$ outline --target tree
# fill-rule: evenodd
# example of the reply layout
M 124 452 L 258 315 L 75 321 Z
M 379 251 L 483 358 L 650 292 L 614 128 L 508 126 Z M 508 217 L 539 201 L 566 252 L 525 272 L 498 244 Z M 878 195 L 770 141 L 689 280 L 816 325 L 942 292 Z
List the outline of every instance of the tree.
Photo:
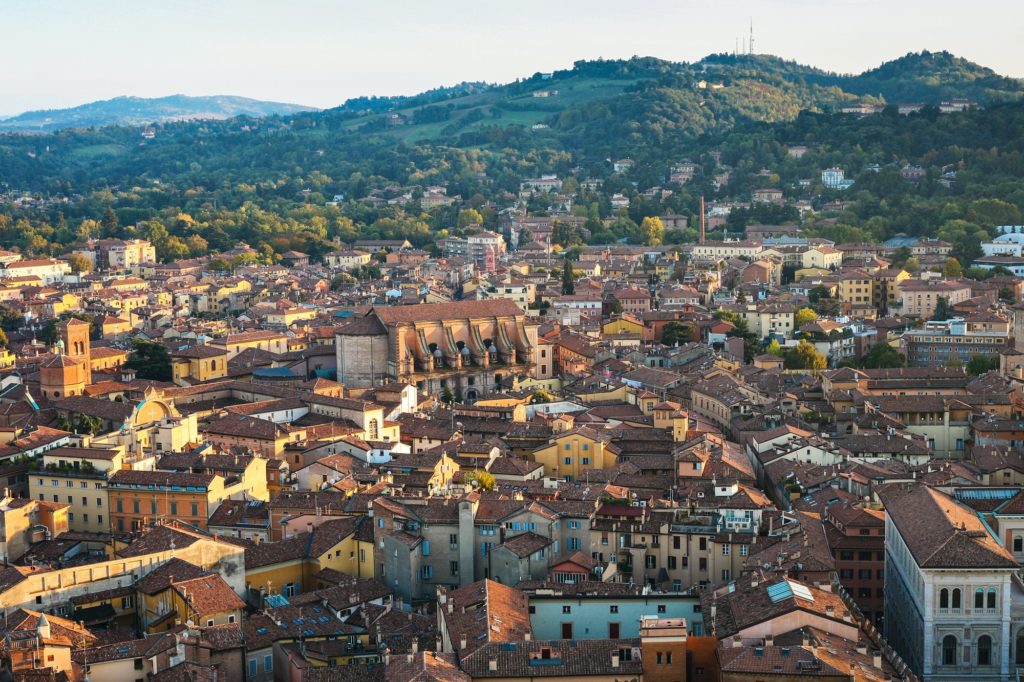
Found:
M 892 266 L 896 268 L 905 268 L 905 264 L 912 257 L 912 252 L 910 248 L 906 246 L 901 246 L 894 251 L 891 258 Z
M 458 215 L 456 224 L 459 229 L 464 229 L 471 225 L 482 225 L 484 221 L 482 214 L 474 208 L 461 209 Z
M 573 295 L 575 292 L 574 276 L 571 261 L 567 258 L 563 260 L 562 283 L 561 291 L 563 295 Z
M 684 344 L 693 341 L 693 329 L 692 325 L 677 321 L 670 321 L 663 326 L 662 343 L 667 346 L 674 346 L 678 344 Z
M 103 215 L 100 223 L 103 235 L 107 237 L 112 237 L 116 236 L 119 225 L 117 214 L 109 205 Z
M 450 405 L 454 400 L 454 395 L 450 389 L 447 385 L 442 388 L 440 396 L 440 400 L 444 403 Z
M 943 363 L 942 367 L 953 368 L 963 368 L 963 362 L 957 357 L 951 357 Z
M 863 358 L 861 366 L 868 369 L 885 368 L 900 368 L 905 366 L 906 362 L 905 357 L 888 343 L 878 343 L 869 350 Z
M 911 273 L 915 273 L 920 271 L 921 265 L 919 260 L 916 256 L 912 256 L 906 260 L 903 267 L 907 272 Z
M 125 365 L 135 371 L 137 378 L 169 382 L 173 379 L 171 360 L 167 349 L 163 344 L 142 340 L 133 340 L 133 353 Z
M 808 307 L 804 307 L 796 311 L 794 318 L 794 324 L 797 330 L 799 329 L 805 324 L 816 321 L 818 318 L 818 314 L 812 309 Z
M 999 361 L 997 357 L 989 357 L 982 355 L 973 355 L 968 362 L 966 366 L 967 373 L 973 376 L 977 376 L 993 370 L 998 370 L 999 366 Z
M 653 216 L 643 218 L 640 229 L 645 243 L 650 246 L 657 246 L 661 244 L 664 239 L 665 233 L 665 229 L 663 223 L 659 217 Z
M 951 257 L 944 262 L 942 269 L 942 273 L 945 278 L 960 278 L 963 274 L 963 270 L 959 261 L 955 258 Z
M 814 345 L 806 340 L 801 340 L 797 346 L 787 351 L 784 357 L 784 367 L 787 369 L 797 369 L 817 371 L 824 370 L 827 366 L 827 361 L 825 357 L 815 349 Z
M 767 353 L 779 357 L 784 357 L 784 352 L 781 347 L 777 339 L 772 338 L 768 345 L 766 346 L 765 351 Z
M 209 261 L 208 267 L 210 271 L 217 272 L 229 272 L 231 269 L 231 265 L 223 258 L 218 257 Z
M 496 482 L 494 476 L 485 470 L 475 470 L 466 477 L 467 482 L 480 489 L 487 490 L 494 490 Z
M 745 306 L 747 302 L 746 295 L 742 288 L 738 288 L 736 296 L 736 302 L 738 305 Z
M 98 417 L 82 414 L 81 413 L 75 423 L 75 432 L 80 434 L 97 435 L 102 429 L 102 422 Z
M 949 303 L 949 298 L 940 296 L 937 300 L 934 313 L 931 319 L 937 321 L 941 321 L 948 320 L 952 314 L 952 309 Z
M 86 273 L 90 272 L 92 269 L 92 262 L 84 255 L 80 253 L 72 253 L 68 258 L 68 262 L 72 271 L 77 274 Z
M 529 401 L 530 404 L 544 404 L 552 402 L 553 396 L 548 392 L 539 388 L 531 394 Z

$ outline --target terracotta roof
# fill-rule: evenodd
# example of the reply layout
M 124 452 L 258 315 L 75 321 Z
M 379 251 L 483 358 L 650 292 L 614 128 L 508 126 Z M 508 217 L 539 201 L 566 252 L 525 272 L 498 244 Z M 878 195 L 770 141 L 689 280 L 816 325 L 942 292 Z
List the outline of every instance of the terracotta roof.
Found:
M 523 316 L 522 310 L 512 301 L 508 299 L 472 300 L 432 304 L 424 304 L 409 306 L 375 307 L 372 312 L 386 325 L 391 325 L 451 319 L 482 318 L 489 318 L 497 316 Z
M 951 497 L 929 486 L 897 483 L 882 487 L 878 493 L 889 516 L 918 565 L 923 568 L 946 569 L 961 568 L 1018 569 L 1019 565 L 1008 550 L 995 539 L 975 512 Z

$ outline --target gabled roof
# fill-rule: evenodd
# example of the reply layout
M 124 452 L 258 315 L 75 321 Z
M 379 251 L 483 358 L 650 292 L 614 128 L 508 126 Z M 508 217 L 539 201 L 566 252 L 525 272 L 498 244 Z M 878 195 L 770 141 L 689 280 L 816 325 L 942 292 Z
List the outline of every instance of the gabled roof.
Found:
M 996 570 L 1017 569 L 1019 565 L 1010 552 L 1000 544 L 973 510 L 944 493 L 925 485 L 892 484 L 881 489 L 879 495 L 889 516 L 920 568 L 945 569 L 961 568 L 972 569 L 987 568 Z

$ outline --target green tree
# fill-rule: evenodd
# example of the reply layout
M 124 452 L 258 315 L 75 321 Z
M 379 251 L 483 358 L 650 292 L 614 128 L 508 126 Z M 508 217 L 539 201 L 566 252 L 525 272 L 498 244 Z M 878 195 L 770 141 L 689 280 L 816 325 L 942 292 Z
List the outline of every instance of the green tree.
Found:
M 530 404 L 544 404 L 552 402 L 553 396 L 548 392 L 539 388 L 531 394 L 529 401 Z
M 653 216 L 643 218 L 640 228 L 645 243 L 650 246 L 658 246 L 663 242 L 665 234 L 665 229 L 663 223 L 659 217 Z
M 864 356 L 861 363 L 861 367 L 870 369 L 883 368 L 900 368 L 905 366 L 906 362 L 905 357 L 888 343 L 878 343 L 871 348 Z
M 477 488 L 485 490 L 494 490 L 496 483 L 495 476 L 484 470 L 475 470 L 466 477 L 467 482 Z
M 939 321 L 949 320 L 952 315 L 952 309 L 949 303 L 949 298 L 940 296 L 937 300 L 934 313 L 931 318 L 932 320 Z
M 903 269 L 910 273 L 916 273 L 920 271 L 921 265 L 919 260 L 916 256 L 912 256 L 904 262 Z
M 776 338 L 772 338 L 768 345 L 766 346 L 765 351 L 767 353 L 773 355 L 777 357 L 784 357 L 784 352 L 782 349 L 780 344 Z
M 895 268 L 905 268 L 906 261 L 912 257 L 912 252 L 910 248 L 906 246 L 901 246 L 893 252 L 891 260 L 892 266 Z
M 117 235 L 119 224 L 118 216 L 117 215 L 113 208 L 108 206 L 105 211 L 100 222 L 100 225 L 103 235 L 107 237 L 113 237 Z
M 124 365 L 134 370 L 137 378 L 169 382 L 173 380 L 171 360 L 167 348 L 162 344 L 144 340 L 133 340 L 133 353 Z
M 999 362 L 998 357 L 989 357 L 982 355 L 973 355 L 967 363 L 966 368 L 967 373 L 973 376 L 977 376 L 993 370 L 998 370 L 999 366 Z
M 75 432 L 81 434 L 96 435 L 100 433 L 102 429 L 102 422 L 98 417 L 81 414 L 75 422 Z
M 786 352 L 784 359 L 784 367 L 788 369 L 797 369 L 817 371 L 824 370 L 827 366 L 827 360 L 824 355 L 818 352 L 812 343 L 805 340 L 801 340 L 798 345 Z
M 464 229 L 471 225 L 482 225 L 484 221 L 482 214 L 477 210 L 473 208 L 467 208 L 459 211 L 456 224 L 459 229 Z
M 454 395 L 450 389 L 447 385 L 442 388 L 440 396 L 440 400 L 444 403 L 450 405 L 454 400 Z
M 561 290 L 563 295 L 573 295 L 575 292 L 575 280 L 570 260 L 567 258 L 563 260 L 562 283 Z
M 794 324 L 797 330 L 799 329 L 805 324 L 816 321 L 818 319 L 818 315 L 812 308 L 804 307 L 796 311 L 794 318 Z
M 72 253 L 67 259 L 72 272 L 78 274 L 91 272 L 92 268 L 92 262 L 84 255 L 80 253 Z
M 685 344 L 693 341 L 693 326 L 680 321 L 670 321 L 663 326 L 662 343 L 667 346 L 672 346 Z
M 945 278 L 960 278 L 963 274 L 963 270 L 959 261 L 955 258 L 951 257 L 945 261 L 942 267 L 942 273 Z

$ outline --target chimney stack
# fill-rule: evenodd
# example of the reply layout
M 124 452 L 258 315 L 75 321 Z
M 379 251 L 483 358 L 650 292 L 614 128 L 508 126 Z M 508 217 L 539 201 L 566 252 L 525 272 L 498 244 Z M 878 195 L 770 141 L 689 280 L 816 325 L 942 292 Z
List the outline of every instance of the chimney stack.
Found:
M 465 634 L 463 634 L 460 638 L 460 651 L 466 649 L 467 647 L 467 638 Z
M 611 667 L 614 669 L 618 669 L 620 664 L 620 657 L 618 652 L 616 652 L 611 655 Z

